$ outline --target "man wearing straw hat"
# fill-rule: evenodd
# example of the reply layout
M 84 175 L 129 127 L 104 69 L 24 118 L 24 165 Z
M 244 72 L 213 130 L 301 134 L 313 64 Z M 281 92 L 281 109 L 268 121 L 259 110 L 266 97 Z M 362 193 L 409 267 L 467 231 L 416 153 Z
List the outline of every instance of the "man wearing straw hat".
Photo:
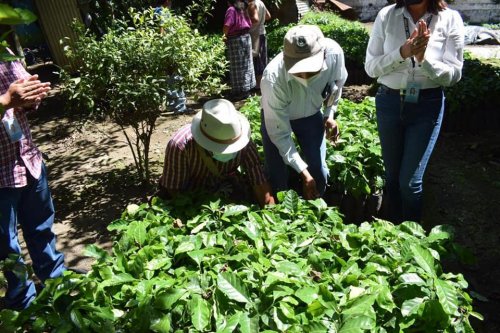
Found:
M 304 199 L 311 199 L 321 196 L 326 189 L 328 170 L 326 164 L 326 137 L 336 140 L 338 133 L 337 125 L 333 117 L 341 95 L 341 91 L 347 77 L 342 49 L 334 40 L 324 37 L 318 26 L 306 25 L 298 25 L 290 29 L 286 34 L 284 40 L 284 51 L 276 56 L 265 69 L 261 83 L 263 113 L 261 129 L 267 170 L 274 193 L 288 188 L 288 165 L 301 176 Z M 292 137 L 293 133 L 301 149 L 300 155 Z
M 193 118 L 192 123 L 181 128 L 171 138 L 166 147 L 163 173 L 160 179 L 160 197 L 169 198 L 190 191 L 203 190 L 220 193 L 223 187 L 226 193 L 229 185 L 229 197 L 232 198 L 245 192 L 245 187 L 251 187 L 254 196 L 260 206 L 274 203 L 274 199 L 271 193 L 271 189 L 264 174 L 255 145 L 250 139 L 250 125 L 245 116 L 238 112 L 230 101 L 223 99 L 214 99 L 205 103 L 202 110 Z M 243 175 L 239 171 L 239 166 L 243 171 Z

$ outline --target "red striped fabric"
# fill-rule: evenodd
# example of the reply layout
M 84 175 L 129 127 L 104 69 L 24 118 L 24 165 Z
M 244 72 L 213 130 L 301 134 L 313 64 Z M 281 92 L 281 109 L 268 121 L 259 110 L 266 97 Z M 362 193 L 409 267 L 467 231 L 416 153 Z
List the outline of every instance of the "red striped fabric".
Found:
M 37 180 L 40 176 L 41 172 L 42 156 L 40 152 L 33 142 L 26 114 L 28 110 L 20 109 L 8 109 L 2 119 L 12 119 L 15 115 L 24 135 L 24 136 L 19 142 L 12 142 L 3 125 L 0 122 L 0 188 L 11 187 L 22 187 L 27 185 L 27 171 Z M 8 89 L 11 83 L 22 78 L 27 78 L 30 76 L 19 61 L 13 62 L 0 62 L 0 94 L 4 94 Z
M 209 183 L 213 183 L 216 177 L 205 165 L 196 147 L 196 143 L 191 132 L 191 123 L 179 129 L 169 141 L 166 148 L 163 173 L 160 179 L 160 185 L 165 188 L 173 190 L 192 190 L 205 188 Z M 255 144 L 251 141 L 247 146 L 240 151 L 235 159 L 225 163 L 214 160 L 214 163 L 220 173 L 221 178 L 237 173 L 240 166 L 251 185 L 259 185 L 267 181 L 265 177 Z

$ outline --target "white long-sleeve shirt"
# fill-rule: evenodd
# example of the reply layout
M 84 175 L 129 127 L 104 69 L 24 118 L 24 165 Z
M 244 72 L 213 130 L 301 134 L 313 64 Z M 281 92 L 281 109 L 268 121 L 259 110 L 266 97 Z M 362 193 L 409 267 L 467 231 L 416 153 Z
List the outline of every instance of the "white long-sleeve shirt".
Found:
M 404 21 L 405 16 L 408 20 L 409 32 L 412 33 L 416 26 L 410 14 L 405 7 L 395 8 L 394 4 L 380 10 L 375 20 L 369 41 L 366 54 L 365 69 L 370 77 L 378 78 L 377 81 L 393 89 L 405 89 L 409 75 L 413 75 L 413 67 L 411 58 L 403 59 L 400 53 L 400 48 L 407 39 Z M 435 14 L 426 13 L 422 19 L 426 21 L 431 14 L 433 16 L 429 27 L 431 34 L 424 56 L 423 63 L 415 63 L 415 81 L 420 83 L 422 89 L 453 85 L 460 80 L 463 63 L 464 35 L 464 27 L 462 19 L 457 11 L 447 8 Z
M 264 113 L 266 129 L 271 140 L 278 149 L 285 163 L 293 168 L 299 173 L 306 169 L 307 165 L 300 156 L 291 137 L 292 132 L 290 121 L 311 116 L 320 111 L 325 98 L 322 94 L 326 86 L 330 85 L 333 96 L 333 103 L 325 108 L 323 116 L 333 118 L 341 95 L 342 88 L 347 78 L 343 51 L 338 43 L 328 38 L 324 38 L 325 56 L 323 66 L 319 73 L 309 80 L 307 87 L 300 83 L 289 74 L 285 67 L 282 53 L 276 56 L 268 65 L 264 71 L 261 86 L 262 97 L 261 102 Z

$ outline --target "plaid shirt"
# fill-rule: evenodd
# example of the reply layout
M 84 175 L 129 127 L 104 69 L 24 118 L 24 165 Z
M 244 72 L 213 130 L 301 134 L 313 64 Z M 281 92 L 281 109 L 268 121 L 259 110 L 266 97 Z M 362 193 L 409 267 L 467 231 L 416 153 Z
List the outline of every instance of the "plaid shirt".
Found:
M 42 156 L 40 152 L 33 142 L 26 114 L 26 110 L 21 108 L 11 109 L 7 109 L 3 119 L 9 119 L 16 118 L 24 135 L 22 139 L 17 142 L 12 142 L 3 125 L 0 123 L 0 188 L 13 187 L 22 187 L 27 185 L 27 171 L 37 180 L 41 175 Z M 0 62 L 0 94 L 4 94 L 8 89 L 11 83 L 22 78 L 26 78 L 30 76 L 19 61 L 13 62 Z
M 212 183 L 220 181 L 206 166 L 196 147 L 196 143 L 191 132 L 191 125 L 187 124 L 177 131 L 167 145 L 165 155 L 165 159 L 163 173 L 160 180 L 160 185 L 165 188 L 172 190 L 192 190 L 206 188 Z M 255 144 L 251 141 L 247 146 L 240 151 L 235 158 L 225 163 L 213 160 L 215 165 L 220 173 L 220 177 L 231 176 L 238 173 L 238 167 L 241 166 L 249 182 L 253 186 L 262 184 L 267 181 L 260 162 Z

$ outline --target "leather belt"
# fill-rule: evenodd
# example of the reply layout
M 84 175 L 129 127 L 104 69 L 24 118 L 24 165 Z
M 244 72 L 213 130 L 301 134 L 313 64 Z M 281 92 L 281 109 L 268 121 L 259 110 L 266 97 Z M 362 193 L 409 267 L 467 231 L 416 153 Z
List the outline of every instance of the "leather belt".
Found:
M 393 89 L 381 83 L 379 88 L 381 92 L 392 95 L 405 95 L 406 91 L 405 89 Z M 442 93 L 443 89 L 442 87 L 437 87 L 435 88 L 421 89 L 420 91 L 420 95 L 423 96 L 438 94 Z

